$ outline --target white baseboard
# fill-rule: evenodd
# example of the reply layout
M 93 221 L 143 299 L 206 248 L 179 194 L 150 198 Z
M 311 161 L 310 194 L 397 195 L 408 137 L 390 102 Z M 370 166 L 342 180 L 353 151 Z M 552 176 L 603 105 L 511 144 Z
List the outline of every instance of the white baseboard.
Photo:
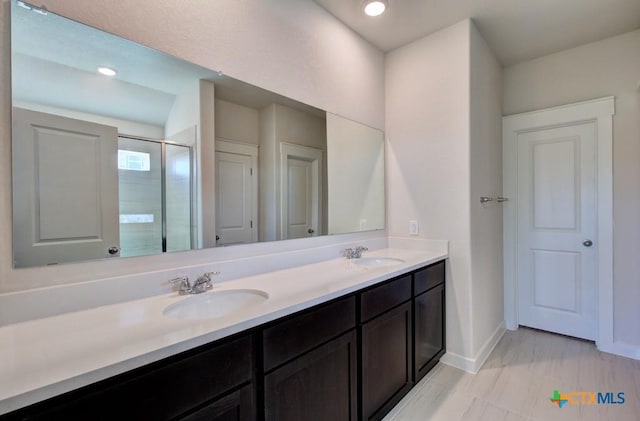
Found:
M 506 331 L 505 327 L 505 323 L 503 320 L 497 327 L 491 335 L 483 345 L 480 350 L 474 358 L 465 357 L 448 351 L 441 359 L 440 362 L 473 374 L 478 372 L 485 362 Z
M 634 359 L 640 360 L 640 347 L 626 343 L 618 341 L 614 342 L 605 344 L 597 343 L 597 347 L 600 351 Z
M 441 363 L 451 366 L 470 373 L 475 373 L 478 371 L 473 371 L 476 365 L 474 360 L 470 358 L 464 357 L 458 354 L 450 352 L 446 352 L 440 360 Z

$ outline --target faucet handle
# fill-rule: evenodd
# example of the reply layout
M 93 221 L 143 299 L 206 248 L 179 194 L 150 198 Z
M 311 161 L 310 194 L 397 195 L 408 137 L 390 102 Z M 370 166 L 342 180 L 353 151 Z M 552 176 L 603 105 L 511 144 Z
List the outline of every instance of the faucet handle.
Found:
M 198 294 L 206 291 L 213 288 L 212 280 L 211 277 L 219 274 L 221 272 L 205 272 L 202 276 L 198 277 L 192 288 L 190 292 L 194 294 Z
M 170 280 L 169 283 L 174 284 L 178 284 L 179 286 L 179 293 L 180 295 L 184 295 L 188 294 L 191 290 L 191 286 L 188 277 L 189 276 L 183 275 L 176 278 Z
M 368 250 L 368 247 L 362 246 L 357 246 L 354 253 L 354 258 L 361 258 L 362 252 Z
M 211 283 L 212 281 L 212 277 L 219 275 L 220 275 L 220 272 L 218 271 L 213 271 L 209 272 L 205 272 L 203 276 L 206 280 L 207 282 Z
M 352 248 L 348 248 L 344 250 L 344 256 L 348 259 L 353 259 L 355 255 L 356 251 Z

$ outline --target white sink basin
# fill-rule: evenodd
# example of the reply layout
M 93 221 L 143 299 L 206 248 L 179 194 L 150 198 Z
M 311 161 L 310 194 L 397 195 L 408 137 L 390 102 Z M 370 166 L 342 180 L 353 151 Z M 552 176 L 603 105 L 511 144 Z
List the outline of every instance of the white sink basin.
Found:
M 237 311 L 261 304 L 267 300 L 270 296 L 265 292 L 260 290 L 248 289 L 236 289 L 232 290 L 211 291 L 196 295 L 188 296 L 181 301 L 168 306 L 163 310 L 163 315 L 171 318 L 183 320 L 214 319 L 223 317 Z
M 400 264 L 405 263 L 405 261 L 401 259 L 388 257 L 364 257 L 351 260 L 356 265 L 366 267 L 379 267 L 399 265 Z

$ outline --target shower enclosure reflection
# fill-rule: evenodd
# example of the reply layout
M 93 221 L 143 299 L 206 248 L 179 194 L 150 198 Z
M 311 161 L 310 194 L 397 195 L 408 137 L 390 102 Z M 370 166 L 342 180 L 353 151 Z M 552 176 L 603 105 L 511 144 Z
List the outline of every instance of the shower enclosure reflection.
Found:
M 163 252 L 190 250 L 192 246 L 191 219 L 191 197 L 192 175 L 191 152 L 188 146 L 159 141 L 120 136 L 118 140 L 119 221 L 120 243 L 120 257 L 145 255 Z

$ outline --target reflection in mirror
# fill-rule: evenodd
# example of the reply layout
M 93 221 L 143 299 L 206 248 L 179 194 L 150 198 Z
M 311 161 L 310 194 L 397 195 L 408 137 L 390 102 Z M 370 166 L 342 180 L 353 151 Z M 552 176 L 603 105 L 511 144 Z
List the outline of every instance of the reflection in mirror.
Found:
M 329 169 L 328 173 L 329 195 L 328 199 L 329 209 L 328 234 L 337 234 L 380 229 L 385 228 L 384 162 L 384 137 L 382 132 L 362 124 L 332 114 L 327 112 L 327 133 Z
M 11 1 L 13 155 L 14 267 L 28 267 L 110 257 L 139 256 L 172 251 L 299 238 L 384 228 L 384 143 L 380 132 L 323 111 L 51 13 L 41 13 Z M 116 74 L 106 75 L 99 68 L 109 68 Z

